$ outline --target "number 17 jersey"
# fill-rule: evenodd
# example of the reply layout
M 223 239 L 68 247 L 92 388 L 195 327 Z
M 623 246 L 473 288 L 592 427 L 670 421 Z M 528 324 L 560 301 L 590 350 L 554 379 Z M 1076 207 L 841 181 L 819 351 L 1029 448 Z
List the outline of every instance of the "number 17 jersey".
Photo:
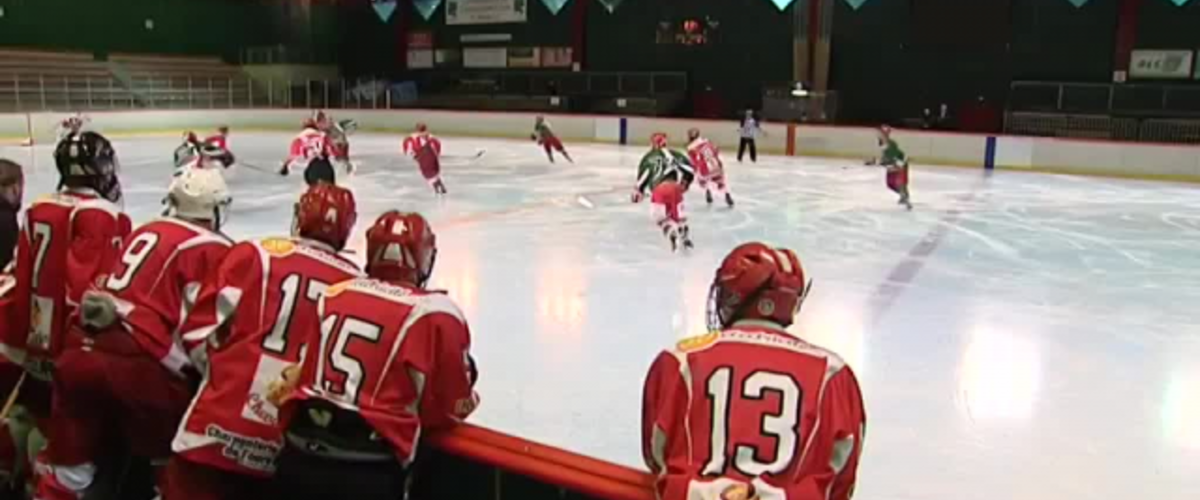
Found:
M 208 365 L 199 391 L 184 418 L 171 448 L 183 459 L 235 473 L 263 477 L 272 475 L 282 443 L 278 409 L 267 397 L 273 383 L 280 381 L 285 368 L 299 363 L 306 339 L 318 337 L 317 301 L 329 286 L 360 275 L 357 267 L 321 243 L 304 239 L 274 238 L 234 245 L 215 274 L 203 286 L 193 311 L 182 327 L 184 343 L 208 342 Z
M 644 388 L 642 441 L 644 458 L 657 477 L 656 486 L 660 500 L 722 500 L 728 498 L 758 498 L 762 500 L 846 500 L 851 496 L 865 427 L 865 419 L 859 387 L 852 371 L 837 355 L 792 336 L 777 327 L 749 324 L 685 340 L 655 359 Z

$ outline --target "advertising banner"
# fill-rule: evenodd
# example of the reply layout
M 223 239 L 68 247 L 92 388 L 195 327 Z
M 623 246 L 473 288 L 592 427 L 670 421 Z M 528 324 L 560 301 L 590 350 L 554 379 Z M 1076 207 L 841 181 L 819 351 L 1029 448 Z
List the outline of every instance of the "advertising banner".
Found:
M 502 47 L 498 48 L 463 48 L 463 67 L 468 68 L 503 68 L 507 67 L 508 61 L 508 52 L 507 48 Z
M 1193 62 L 1194 52 L 1190 50 L 1133 50 L 1131 58 L 1129 75 L 1134 78 L 1157 79 L 1188 79 L 1193 77 Z
M 499 24 L 506 23 L 523 23 L 527 21 L 527 0 L 446 0 L 446 25 L 457 25 Z

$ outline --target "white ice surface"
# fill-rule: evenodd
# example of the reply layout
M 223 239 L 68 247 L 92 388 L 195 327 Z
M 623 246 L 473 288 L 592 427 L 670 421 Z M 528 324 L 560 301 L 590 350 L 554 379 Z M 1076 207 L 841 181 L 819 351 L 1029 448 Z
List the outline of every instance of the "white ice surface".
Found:
M 737 243 L 757 238 L 796 249 L 816 284 L 795 333 L 840 352 L 860 374 L 870 420 L 856 499 L 961 500 L 1200 499 L 1200 195 L 1195 186 L 1006 172 L 987 178 L 976 169 L 916 168 L 912 175 L 916 211 L 904 212 L 882 185 L 883 171 L 846 162 L 766 157 L 757 165 L 728 162 L 737 209 L 707 208 L 694 190 L 688 206 L 697 249 L 689 255 L 672 255 L 642 206 L 627 202 L 639 148 L 570 144 L 578 164 L 550 165 L 531 142 L 447 138 L 444 174 L 451 196 L 436 201 L 410 162 L 397 156 L 400 138 L 362 133 L 352 139 L 361 172 L 348 180 L 359 200 L 359 229 L 388 208 L 418 210 L 432 219 L 441 246 L 434 285 L 451 290 L 472 323 L 483 404 L 473 420 L 499 430 L 638 467 L 641 378 L 656 352 L 686 335 L 703 332 L 706 289 L 718 259 Z M 235 200 L 228 232 L 238 238 L 286 233 L 302 180 L 297 173 L 287 179 L 242 166 L 230 179 Z M 138 223 L 159 213 L 176 137 L 118 139 L 128 209 Z M 273 172 L 288 144 L 285 134 L 239 134 L 231 143 L 240 160 Z M 0 147 L 0 153 L 30 168 L 26 201 L 53 188 L 56 177 L 48 148 Z M 479 147 L 488 149 L 483 159 L 466 161 Z M 576 200 L 581 194 L 595 206 L 589 210 Z

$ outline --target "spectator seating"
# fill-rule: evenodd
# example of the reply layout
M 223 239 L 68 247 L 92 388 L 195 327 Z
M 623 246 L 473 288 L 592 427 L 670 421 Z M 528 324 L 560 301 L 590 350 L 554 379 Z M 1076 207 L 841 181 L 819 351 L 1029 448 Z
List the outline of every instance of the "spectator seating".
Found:
M 246 107 L 265 104 L 267 99 L 265 92 L 258 92 L 238 66 L 228 64 L 214 57 L 167 56 L 150 55 L 114 54 L 109 57 L 113 71 L 125 77 L 131 90 L 147 108 L 215 108 Z
M 91 53 L 49 52 L 30 50 L 0 49 L 0 111 L 47 110 L 69 111 L 95 109 L 127 108 L 131 106 L 133 97 L 119 80 L 114 77 L 105 63 L 95 61 Z

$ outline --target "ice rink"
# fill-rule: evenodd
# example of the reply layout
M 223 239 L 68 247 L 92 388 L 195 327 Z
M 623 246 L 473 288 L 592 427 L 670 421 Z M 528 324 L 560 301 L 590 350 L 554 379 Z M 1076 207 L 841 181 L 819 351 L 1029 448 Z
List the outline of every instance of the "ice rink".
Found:
M 355 248 L 361 248 L 361 230 L 387 208 L 421 211 L 432 220 L 441 248 L 434 282 L 457 299 L 472 324 L 483 404 L 473 419 L 481 425 L 640 468 L 640 397 L 643 375 L 657 352 L 685 336 L 703 333 L 707 287 L 718 260 L 737 243 L 758 239 L 796 249 L 815 284 L 794 333 L 843 354 L 860 376 L 867 406 L 868 428 L 857 499 L 936 500 L 1194 499 L 1200 497 L 1200 192 L 1192 185 L 1018 173 L 983 174 L 979 169 L 916 167 L 911 176 L 915 210 L 907 213 L 883 185 L 883 171 L 847 161 L 768 157 L 741 165 L 725 154 L 737 208 L 707 207 L 694 189 L 688 207 L 696 250 L 675 256 L 649 219 L 649 206 L 628 203 L 641 148 L 567 144 L 577 163 L 551 165 L 531 142 L 445 138 L 444 172 L 450 196 L 437 201 L 410 161 L 399 157 L 400 137 L 363 133 L 351 138 L 360 173 L 345 180 L 357 195 L 360 213 Z M 290 134 L 235 132 L 230 146 L 244 164 L 230 175 L 234 201 L 227 233 L 238 238 L 286 234 L 303 179 L 298 173 L 284 179 L 273 173 L 286 151 Z M 157 216 L 172 169 L 170 161 L 178 136 L 117 139 L 128 209 L 137 223 Z M 0 152 L 30 169 L 25 203 L 53 188 L 57 178 L 48 147 L 2 147 Z

